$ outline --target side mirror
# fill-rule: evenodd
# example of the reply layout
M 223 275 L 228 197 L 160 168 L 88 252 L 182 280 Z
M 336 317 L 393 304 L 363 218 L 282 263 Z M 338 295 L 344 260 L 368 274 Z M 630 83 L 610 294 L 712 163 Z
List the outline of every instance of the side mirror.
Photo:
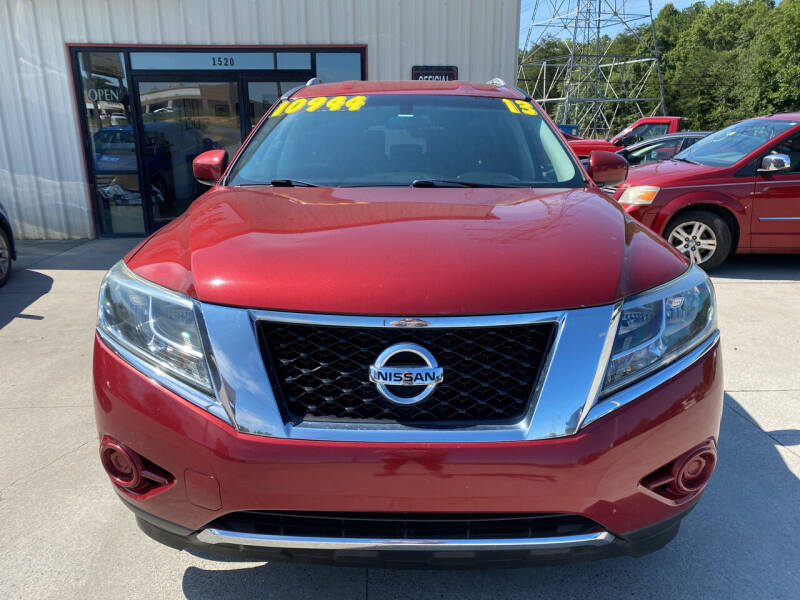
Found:
M 228 156 L 225 150 L 216 149 L 204 152 L 195 157 L 192 163 L 194 176 L 197 181 L 204 185 L 213 186 L 222 176 L 227 166 Z
M 618 154 L 605 151 L 592 151 L 589 158 L 589 163 L 588 174 L 597 185 L 601 187 L 612 186 L 618 185 L 626 179 L 629 165 L 627 160 Z
M 761 168 L 757 170 L 759 173 L 770 172 L 777 172 L 789 170 L 791 167 L 791 159 L 788 155 L 780 153 L 775 153 L 767 155 L 763 158 Z

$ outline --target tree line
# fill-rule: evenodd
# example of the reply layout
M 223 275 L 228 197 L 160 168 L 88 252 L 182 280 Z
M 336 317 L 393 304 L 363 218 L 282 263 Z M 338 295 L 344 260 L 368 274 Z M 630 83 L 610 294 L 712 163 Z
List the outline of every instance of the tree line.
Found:
M 738 1 L 717 1 L 709 5 L 700 1 L 679 11 L 671 4 L 665 5 L 653 20 L 660 52 L 667 114 L 688 117 L 692 130 L 717 129 L 744 118 L 779 112 L 800 111 L 800 0 L 783 0 L 779 3 L 769 0 L 742 0 Z M 629 32 L 620 33 L 613 38 L 602 38 L 603 46 L 610 42 L 609 55 L 640 55 L 648 52 L 640 40 L 652 40 L 648 24 L 639 27 L 635 35 Z M 539 47 L 536 58 L 545 58 L 553 53 L 563 54 L 563 42 L 552 38 Z M 658 96 L 658 79 L 653 75 L 642 95 Z M 617 106 L 617 123 L 623 124 L 639 115 L 618 114 L 631 108 Z M 523 68 L 521 80 L 534 76 Z M 626 76 L 633 81 L 636 75 L 635 71 Z

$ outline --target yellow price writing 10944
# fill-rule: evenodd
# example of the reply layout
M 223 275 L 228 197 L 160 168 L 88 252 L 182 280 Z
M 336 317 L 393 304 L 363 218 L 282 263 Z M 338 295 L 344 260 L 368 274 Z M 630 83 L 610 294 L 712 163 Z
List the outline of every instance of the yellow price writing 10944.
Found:
M 366 102 L 366 96 L 361 95 L 359 96 L 337 96 L 329 98 L 322 96 L 310 98 L 298 98 L 294 100 L 285 100 L 281 102 L 269 116 L 274 117 L 284 114 L 290 114 L 296 112 L 310 112 L 323 111 L 327 112 L 348 111 L 357 111 L 361 109 Z

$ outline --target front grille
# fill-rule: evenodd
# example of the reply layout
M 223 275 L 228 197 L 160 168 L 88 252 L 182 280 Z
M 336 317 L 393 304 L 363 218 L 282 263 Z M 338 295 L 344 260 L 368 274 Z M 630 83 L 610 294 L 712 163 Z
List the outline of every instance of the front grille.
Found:
M 411 329 L 329 326 L 260 321 L 259 326 L 264 357 L 285 421 L 297 424 L 303 421 L 369 421 L 423 426 L 460 427 L 486 423 L 497 424 L 518 422 L 525 412 L 548 352 L 555 329 L 554 323 L 484 327 Z M 409 405 L 396 404 L 383 397 L 369 379 L 369 368 L 387 347 L 402 342 L 418 344 L 431 352 L 444 372 L 444 378 L 432 394 L 417 404 Z M 400 395 L 401 390 L 421 391 L 418 386 L 403 388 L 394 385 L 391 390 Z
M 207 527 L 244 533 L 300 537 L 392 539 L 518 539 L 578 535 L 598 531 L 603 529 L 592 520 L 578 515 L 554 514 L 436 513 L 355 513 L 333 512 L 243 511 L 226 515 L 215 520 Z

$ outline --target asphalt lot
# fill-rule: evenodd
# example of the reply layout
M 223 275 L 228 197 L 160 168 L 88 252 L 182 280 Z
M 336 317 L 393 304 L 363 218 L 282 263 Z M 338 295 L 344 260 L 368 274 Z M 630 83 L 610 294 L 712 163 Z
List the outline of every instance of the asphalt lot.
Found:
M 499 571 L 395 571 L 282 564 L 211 562 L 161 546 L 140 533 L 131 514 L 116 497 L 99 463 L 90 390 L 91 349 L 97 289 L 104 272 L 136 241 L 119 239 L 88 242 L 24 242 L 10 283 L 0 290 L 0 589 L 0 598 L 396 598 L 583 598 L 799 598 L 800 594 L 800 364 L 800 256 L 735 257 L 715 273 L 725 365 L 726 399 L 717 472 L 698 507 L 687 518 L 677 539 L 661 551 L 643 558 L 610 559 L 593 563 Z

